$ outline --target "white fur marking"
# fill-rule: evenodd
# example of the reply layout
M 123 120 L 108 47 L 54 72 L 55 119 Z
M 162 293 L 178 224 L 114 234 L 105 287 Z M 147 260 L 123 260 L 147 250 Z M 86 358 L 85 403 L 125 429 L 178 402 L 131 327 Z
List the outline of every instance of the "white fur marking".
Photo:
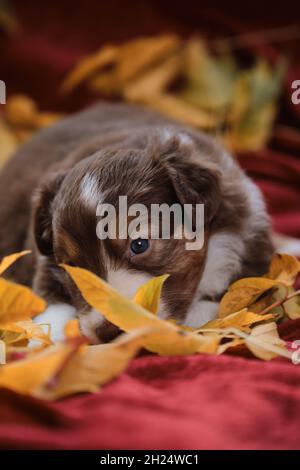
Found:
M 193 143 L 193 141 L 191 137 L 186 133 L 182 131 L 178 131 L 178 129 L 170 127 L 166 127 L 159 130 L 162 143 L 166 143 L 170 140 L 174 138 L 177 138 L 182 145 L 189 145 Z
M 89 173 L 86 173 L 81 182 L 80 188 L 81 190 L 81 197 L 85 204 L 92 206 L 97 205 L 100 201 L 101 193 L 98 179 L 93 175 Z
M 128 271 L 123 269 L 117 270 L 112 270 L 108 272 L 108 283 L 122 294 L 129 298 L 133 298 L 134 295 L 137 289 L 151 278 L 151 276 L 147 274 L 141 273 L 136 273 Z
M 192 138 L 187 134 L 183 132 L 180 132 L 178 136 L 181 144 L 184 145 L 191 145 L 193 142 Z
M 108 283 L 110 284 L 123 295 L 132 299 L 136 291 L 139 287 L 150 279 L 150 276 L 142 273 L 131 273 L 122 269 L 114 271 L 114 270 L 109 271 L 108 276 Z M 99 340 L 96 334 L 96 328 L 101 326 L 101 324 L 105 321 L 105 317 L 102 314 L 95 310 L 91 310 L 90 312 L 83 314 L 79 314 L 80 325 L 82 333 L 94 342 L 98 344 Z

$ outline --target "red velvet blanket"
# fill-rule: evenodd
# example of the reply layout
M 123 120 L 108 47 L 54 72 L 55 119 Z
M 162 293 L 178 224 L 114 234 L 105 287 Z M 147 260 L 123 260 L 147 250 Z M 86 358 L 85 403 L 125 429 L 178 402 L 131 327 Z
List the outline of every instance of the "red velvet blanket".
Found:
M 300 367 L 279 358 L 267 363 L 253 359 L 230 356 L 201 356 L 165 358 L 146 356 L 135 360 L 123 375 L 97 393 L 73 397 L 54 403 L 48 403 L 15 394 L 6 390 L 0 390 L 0 448 L 40 448 L 157 449 L 231 449 L 300 449 Z M 59 2 L 24 0 L 13 2 L 22 27 L 16 37 L 0 41 L 0 78 L 6 80 L 8 93 L 25 92 L 34 97 L 44 108 L 69 110 L 77 108 L 86 102 L 86 97 L 79 96 L 75 99 L 67 101 L 57 95 L 58 83 L 78 58 L 108 40 L 121 40 L 141 34 L 149 34 L 173 30 L 188 35 L 201 25 L 210 35 L 217 34 L 222 37 L 230 31 L 241 32 L 244 27 L 238 21 L 228 17 L 228 11 L 235 12 L 236 18 L 248 6 L 243 2 L 226 1 L 226 8 L 201 7 L 198 2 L 185 2 L 185 15 L 181 1 L 147 1 L 99 2 L 95 0 L 86 0 L 84 10 L 78 9 L 76 2 L 69 0 Z M 291 137 L 284 131 L 274 136 L 267 151 L 240 157 L 241 163 L 258 182 L 266 196 L 276 229 L 294 236 L 300 236 L 300 144 L 296 136 Z M 293 7 L 283 9 L 272 2 L 268 9 L 265 4 L 266 17 L 261 18 L 261 2 L 251 2 L 251 9 L 244 14 L 249 19 L 248 30 L 265 26 L 268 21 L 273 26 L 295 21 Z M 300 70 L 294 64 L 287 81 L 280 123 L 297 126 L 300 118 L 299 107 L 290 103 L 290 85 L 292 77 L 300 79 Z M 281 327 L 281 336 L 287 340 L 300 339 L 300 321 L 287 323 Z M 290 42 L 291 52 L 296 45 Z
M 300 449 L 299 419 L 300 415 L 300 367 L 281 359 L 265 362 L 239 357 L 225 356 L 158 357 L 147 356 L 136 359 L 124 374 L 97 393 L 65 399 L 56 403 L 46 403 L 35 399 L 19 396 L 10 391 L 0 390 L 0 448 L 37 449 L 241 449 Z M 289 339 L 300 338 L 300 321 L 296 321 L 297 328 L 289 322 L 284 327 L 283 336 Z

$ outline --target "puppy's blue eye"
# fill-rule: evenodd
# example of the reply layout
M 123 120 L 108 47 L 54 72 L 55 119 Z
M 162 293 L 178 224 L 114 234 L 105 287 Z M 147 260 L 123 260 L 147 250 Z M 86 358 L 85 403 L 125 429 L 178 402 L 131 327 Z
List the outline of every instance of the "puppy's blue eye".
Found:
M 130 246 L 132 253 L 137 255 L 138 254 L 144 253 L 149 247 L 149 242 L 147 239 L 143 239 L 139 238 L 137 239 L 132 241 Z

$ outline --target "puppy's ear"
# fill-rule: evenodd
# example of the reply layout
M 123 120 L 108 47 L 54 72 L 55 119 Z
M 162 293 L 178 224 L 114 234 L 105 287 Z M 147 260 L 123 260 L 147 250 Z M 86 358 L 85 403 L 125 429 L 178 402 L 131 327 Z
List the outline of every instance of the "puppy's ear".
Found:
M 36 192 L 33 198 L 33 230 L 36 244 L 38 249 L 42 255 L 48 256 L 53 254 L 53 242 L 52 219 L 52 207 L 54 198 L 58 191 L 65 176 L 65 174 L 55 173 L 45 179 Z
M 201 155 L 198 155 L 199 151 L 196 147 L 191 137 L 183 133 L 176 134 L 171 138 L 164 142 L 164 146 L 160 148 L 162 154 L 156 156 L 156 161 L 164 167 L 168 174 L 180 203 L 183 204 L 204 204 L 205 208 L 205 220 L 207 224 L 212 220 L 220 205 L 221 199 L 221 190 L 220 179 L 221 175 L 216 164 L 210 162 L 205 159 L 201 159 Z
M 177 197 L 181 204 L 204 204 L 205 216 L 205 220 L 208 224 L 212 220 L 218 209 L 221 201 L 221 197 L 219 175 L 216 169 L 204 167 L 192 162 L 174 162 L 169 168 L 169 172 Z

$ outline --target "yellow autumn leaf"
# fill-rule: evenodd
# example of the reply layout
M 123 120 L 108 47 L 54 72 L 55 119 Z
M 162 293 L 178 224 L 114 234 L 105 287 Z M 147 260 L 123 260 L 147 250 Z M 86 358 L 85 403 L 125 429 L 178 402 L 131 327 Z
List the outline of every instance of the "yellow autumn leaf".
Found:
M 296 277 L 300 271 L 300 264 L 299 260 L 295 257 L 290 255 L 284 254 L 276 254 L 273 258 L 270 265 L 269 270 L 265 277 L 271 279 L 276 280 L 290 286 L 294 284 Z
M 139 287 L 134 297 L 134 301 L 145 309 L 153 313 L 153 314 L 157 314 L 158 311 L 162 288 L 165 281 L 170 275 L 166 274 L 151 279 L 143 285 Z
M 2 340 L 8 345 L 14 344 L 25 339 L 27 339 L 25 330 L 16 323 L 6 323 L 6 324 L 2 326 L 0 324 L 0 339 Z
M 153 66 L 167 57 L 171 54 L 177 51 L 181 44 L 180 39 L 174 35 L 160 35 L 162 36 L 142 37 L 131 40 L 123 44 L 119 49 L 119 57 L 116 66 L 116 74 L 120 82 L 127 82 L 135 77 L 142 72 L 147 69 L 150 71 Z
M 134 329 L 148 327 L 153 329 L 153 333 L 149 334 L 143 341 L 143 347 L 153 352 L 163 355 L 186 355 L 199 352 L 208 353 L 214 353 L 219 345 L 211 338 L 202 336 L 187 332 L 171 323 L 160 319 L 134 302 L 126 298 L 121 295 L 107 283 L 90 272 L 81 268 L 62 265 L 69 274 L 81 292 L 86 301 L 95 309 L 101 312 L 104 317 L 124 331 L 129 332 Z
M 71 343 L 61 343 L 49 347 L 27 358 L 12 362 L 0 368 L 0 387 L 7 388 L 19 393 L 34 395 L 36 390 L 44 384 L 51 380 L 59 370 L 74 350 L 74 345 Z
M 137 78 L 129 82 L 129 84 L 124 86 L 122 95 L 129 101 L 135 102 L 146 97 L 152 98 L 163 92 L 166 87 L 174 80 L 180 71 L 181 65 L 181 58 L 177 54 L 172 56 L 171 56 L 163 62 L 156 66 L 152 70 L 148 70 Z
M 75 338 L 79 336 L 81 336 L 80 328 L 79 327 L 79 323 L 78 319 L 70 319 L 66 324 L 64 328 L 64 333 L 66 338 Z
M 300 297 L 299 295 L 287 300 L 284 304 L 284 310 L 288 318 L 292 319 L 293 320 L 300 318 Z
M 14 263 L 20 258 L 24 256 L 25 255 L 30 253 L 30 250 L 26 250 L 21 252 L 12 254 L 7 256 L 3 258 L 0 264 L 0 275 L 1 275 Z
M 0 324 L 0 339 L 4 341 L 8 345 L 17 345 L 21 342 L 27 341 L 27 344 L 30 340 L 37 341 L 44 346 L 48 346 L 52 344 L 52 342 L 49 334 L 50 332 L 50 328 L 48 333 L 45 333 L 41 326 L 33 322 L 30 320 L 8 324 L 1 326 Z
M 174 119 L 197 128 L 209 130 L 214 128 L 221 124 L 220 119 L 217 115 L 200 108 L 197 108 L 189 104 L 179 97 L 165 91 L 165 92 L 150 97 L 146 95 L 142 98 L 140 95 L 138 102 L 147 106 Z
M 62 92 L 67 93 L 71 92 L 75 88 L 79 85 L 85 80 L 90 77 L 96 72 L 109 65 L 114 63 L 117 60 L 119 52 L 117 48 L 113 46 L 107 45 L 95 53 L 87 57 L 78 64 L 71 72 L 66 78 L 63 83 L 61 88 Z
M 225 338 L 229 341 L 220 345 L 217 352 L 219 354 L 224 353 L 228 348 L 245 345 L 252 353 L 256 357 L 263 360 L 268 360 L 278 356 L 284 357 L 290 359 L 292 354 L 287 349 L 284 342 L 278 336 L 277 326 L 275 321 L 252 326 L 249 333 L 235 327 L 234 326 L 218 330 L 214 330 L 215 332 L 219 331 L 219 335 L 222 335 L 222 338 Z
M 285 314 L 289 318 L 294 320 L 300 317 L 300 295 L 296 295 L 289 299 L 286 299 L 287 296 L 293 295 L 295 293 L 295 289 L 293 287 L 289 287 L 284 284 L 279 286 L 278 290 L 273 294 L 273 302 L 284 300 L 283 305 L 276 307 L 272 309 L 272 313 L 278 313 Z
M 53 344 L 50 337 L 50 328 L 48 328 L 48 332 L 46 334 L 44 330 L 43 331 L 42 325 L 35 323 L 31 320 L 27 320 L 25 321 L 21 321 L 16 323 L 15 325 L 20 327 L 23 328 L 25 334 L 25 338 L 29 340 L 31 340 L 38 341 L 44 345 L 49 345 Z
M 265 278 L 245 278 L 237 281 L 231 285 L 226 293 L 221 300 L 218 314 L 220 318 L 222 318 L 234 312 L 240 311 L 244 308 L 248 307 L 258 299 L 263 294 L 273 289 L 275 290 L 280 284 L 278 281 Z
M 276 322 L 272 322 L 255 326 L 251 331 L 251 333 L 245 341 L 245 343 L 249 350 L 257 357 L 264 360 L 269 360 L 280 355 L 289 358 L 291 357 L 291 353 L 287 349 L 285 346 L 285 342 L 279 338 Z
M 122 373 L 141 347 L 143 340 L 149 333 L 149 329 L 133 330 L 130 334 L 123 334 L 114 342 L 109 344 L 88 346 L 84 345 L 72 355 L 55 379 L 53 386 L 43 386 L 34 393 L 41 398 L 52 399 L 56 399 L 76 393 L 85 392 L 94 392 L 98 390 L 99 386 L 104 385 L 120 375 Z
M 44 311 L 46 306 L 45 301 L 32 292 L 30 289 L 24 286 L 10 282 L 0 277 L 0 325 L 7 323 L 15 322 L 28 319 Z
M 13 390 L 19 393 L 36 396 L 45 399 L 54 399 L 80 392 L 95 392 L 102 385 L 110 381 L 121 374 L 141 347 L 142 339 L 149 334 L 150 330 L 145 328 L 133 331 L 129 334 L 123 334 L 113 343 L 103 345 L 89 346 L 74 342 L 60 343 L 38 352 L 21 360 L 13 362 L 0 369 L 0 386 Z M 5 360 L 5 343 L 2 356 Z
M 240 311 L 229 315 L 223 318 L 218 318 L 209 322 L 202 326 L 199 330 L 200 331 L 207 329 L 215 329 L 232 327 L 232 326 L 243 330 L 244 328 L 249 329 L 249 325 L 250 326 L 256 323 L 272 319 L 274 315 L 270 314 L 262 315 L 256 313 L 250 312 L 246 308 Z
M 233 338 L 232 340 L 222 344 L 218 347 L 217 354 L 220 355 L 224 354 L 228 349 L 235 348 L 238 346 L 241 346 L 245 344 L 245 340 L 243 339 L 237 338 Z
M 205 43 L 205 42 L 198 37 L 194 37 L 188 41 L 184 51 L 185 59 L 185 66 L 183 72 L 185 76 L 185 85 L 183 91 L 183 98 L 189 103 L 200 108 L 216 112 L 220 112 L 225 109 L 229 108 L 233 100 L 234 91 L 237 72 L 237 67 L 230 53 L 222 54 L 218 57 L 211 55 Z
M 38 111 L 36 102 L 28 96 L 20 94 L 18 94 L 10 97 L 6 104 L 5 115 L 6 120 L 8 121 L 10 125 L 15 126 L 31 127 Z
M 235 109 L 232 117 L 231 114 L 231 127 L 228 141 L 232 148 L 237 151 L 252 150 L 258 150 L 263 148 L 271 134 L 272 128 L 277 111 L 276 103 L 282 89 L 283 79 L 286 69 L 285 60 L 278 61 L 275 67 L 271 67 L 267 61 L 260 59 L 251 69 L 240 71 L 238 79 L 240 83 L 235 92 L 230 104 L 231 108 Z M 236 106 L 239 101 L 243 102 L 241 107 L 240 103 Z M 243 91 L 243 96 L 241 101 L 241 91 Z M 236 119 L 232 121 L 234 114 Z
M 41 112 L 33 99 L 25 95 L 13 95 L 8 99 L 5 111 L 5 118 L 19 139 L 17 140 L 24 140 L 20 137 L 24 131 L 31 133 L 41 128 L 46 127 L 56 121 L 61 117 L 59 114 L 51 112 Z

